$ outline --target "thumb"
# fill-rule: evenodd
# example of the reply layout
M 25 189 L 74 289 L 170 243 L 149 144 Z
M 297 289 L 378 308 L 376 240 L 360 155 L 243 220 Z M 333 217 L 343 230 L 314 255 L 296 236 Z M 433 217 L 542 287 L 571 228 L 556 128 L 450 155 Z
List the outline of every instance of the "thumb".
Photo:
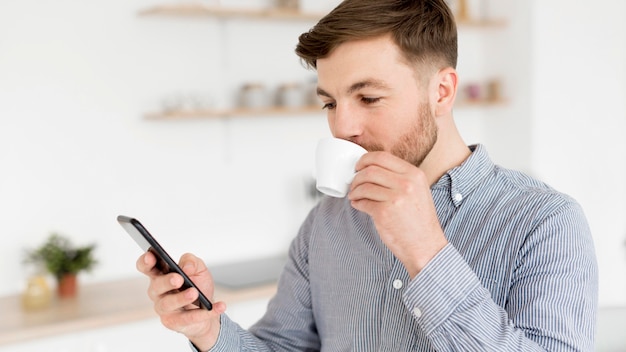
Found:
M 179 264 L 183 270 L 186 275 L 195 274 L 206 269 L 206 267 L 203 262 L 199 258 L 192 254 L 186 253 L 180 258 Z

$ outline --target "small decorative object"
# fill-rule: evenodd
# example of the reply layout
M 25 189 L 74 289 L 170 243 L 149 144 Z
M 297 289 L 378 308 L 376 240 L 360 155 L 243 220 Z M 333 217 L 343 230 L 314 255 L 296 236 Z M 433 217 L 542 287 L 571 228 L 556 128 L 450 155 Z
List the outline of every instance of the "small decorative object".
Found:
M 501 92 L 502 89 L 500 80 L 496 79 L 493 79 L 487 83 L 487 95 L 486 99 L 493 102 L 496 102 L 502 99 Z
M 296 83 L 286 83 L 279 86 L 277 92 L 277 101 L 278 105 L 287 108 L 299 108 L 304 106 L 307 104 L 306 99 L 307 97 L 300 84 Z
M 52 299 L 52 294 L 45 275 L 42 271 L 38 271 L 29 277 L 26 288 L 22 295 L 22 305 L 25 310 L 38 310 L 50 306 Z
M 276 8 L 280 9 L 285 10 L 297 11 L 299 8 L 299 0 L 275 0 Z
M 165 113 L 173 113 L 180 112 L 182 109 L 182 99 L 180 95 L 178 94 L 172 94 L 162 99 L 162 111 Z
M 465 88 L 467 99 L 470 101 L 477 101 L 481 99 L 481 86 L 477 83 L 469 83 Z
M 268 94 L 266 88 L 263 84 L 257 83 L 247 83 L 242 86 L 240 92 L 240 103 L 241 107 L 251 109 L 261 109 L 269 107 L 269 100 Z
M 208 95 L 198 92 L 191 92 L 187 93 L 183 92 L 175 92 L 163 98 L 161 102 L 162 108 L 162 112 L 174 114 L 184 112 L 191 112 L 204 111 L 210 109 L 213 104 L 212 98 Z
M 321 102 L 319 97 L 317 93 L 317 77 L 313 77 L 305 82 L 304 87 L 305 102 L 305 106 L 314 107 L 321 107 Z
M 468 0 L 458 0 L 457 3 L 457 7 L 456 11 L 457 20 L 462 21 L 468 21 L 470 20 L 469 7 Z
M 75 296 L 77 292 L 76 277 L 80 271 L 89 271 L 95 266 L 97 262 L 93 256 L 93 252 L 95 248 L 94 244 L 81 247 L 74 247 L 68 238 L 55 234 L 51 234 L 46 242 L 41 246 L 35 249 L 27 250 L 25 261 L 30 263 L 41 264 L 45 267 L 47 271 L 53 275 L 57 281 L 57 292 L 60 297 L 71 297 Z

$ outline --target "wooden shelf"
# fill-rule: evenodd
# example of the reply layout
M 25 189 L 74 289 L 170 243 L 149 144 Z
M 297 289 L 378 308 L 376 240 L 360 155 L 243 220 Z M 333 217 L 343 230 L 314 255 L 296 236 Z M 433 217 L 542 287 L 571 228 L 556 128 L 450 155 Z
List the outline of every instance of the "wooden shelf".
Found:
M 481 99 L 475 100 L 456 100 L 454 107 L 456 108 L 460 108 L 483 107 L 493 107 L 506 106 L 508 103 L 508 101 L 504 99 L 491 100 Z
M 86 330 L 133 322 L 157 317 L 152 304 L 147 295 L 148 279 L 142 276 L 141 277 L 81 286 L 77 297 L 70 299 L 56 299 L 50 307 L 41 310 L 31 311 L 23 311 L 20 295 L 0 297 L 0 311 L 2 315 L 0 322 L 0 346 L 67 333 L 74 333 Z M 276 283 L 237 290 L 229 290 L 217 286 L 215 290 L 215 299 L 229 303 L 234 303 L 254 299 L 271 297 L 276 292 Z
M 148 8 L 140 11 L 138 15 L 145 16 L 159 15 L 164 16 L 189 17 L 205 17 L 228 18 L 233 18 L 237 17 L 246 18 L 278 19 L 291 20 L 318 20 L 324 16 L 324 13 L 307 13 L 294 10 L 267 9 L 230 8 L 215 6 L 207 6 L 202 4 L 190 3 L 188 4 L 183 4 L 161 5 Z
M 499 19 L 487 19 L 481 20 L 468 19 L 464 20 L 457 20 L 458 27 L 475 28 L 491 28 L 506 27 L 508 21 Z
M 178 111 L 149 113 L 145 115 L 145 119 L 152 119 L 156 120 L 163 119 L 173 120 L 180 119 L 217 118 L 238 117 L 253 117 L 276 116 L 301 115 L 304 114 L 323 114 L 324 110 L 319 106 L 310 106 L 312 107 L 294 108 L 273 107 L 262 109 L 254 109 L 238 108 L 219 110 Z
M 287 116 L 307 114 L 318 114 L 325 115 L 325 111 L 320 107 L 316 106 L 311 107 L 297 108 L 285 108 L 275 107 L 264 109 L 248 109 L 240 108 L 220 110 L 177 111 L 169 112 L 158 112 L 145 114 L 145 118 L 151 120 L 182 120 L 199 119 L 222 118 L 247 117 Z M 505 106 L 507 101 L 503 99 L 497 100 L 469 100 L 457 101 L 454 108 L 489 107 Z
M 323 17 L 325 13 L 309 13 L 291 10 L 267 9 L 232 8 L 216 6 L 209 6 L 199 3 L 192 3 L 182 4 L 178 3 L 154 6 L 140 11 L 138 15 L 147 16 L 191 17 L 241 18 L 276 19 L 307 20 L 318 20 Z M 228 109 L 215 109 L 191 111 L 174 111 L 147 113 L 145 119 L 158 120 L 181 120 L 215 118 L 243 117 L 283 116 L 319 113 L 323 114 L 321 107 L 315 106 L 297 109 L 289 108 L 245 109 L 240 108 Z M 485 28 L 493 28 L 506 26 L 506 21 L 494 19 L 487 20 L 459 19 L 457 24 L 460 26 L 480 29 Z M 456 104 L 457 108 L 476 107 L 485 107 L 503 105 L 504 101 L 461 101 Z
M 295 20 L 319 20 L 327 13 L 315 13 L 303 12 L 295 10 L 265 9 L 232 8 L 216 6 L 209 6 L 198 3 L 188 3 L 186 4 L 171 4 L 160 5 L 144 9 L 139 12 L 139 16 L 151 16 L 158 15 L 163 16 L 186 17 L 191 17 L 242 18 L 276 19 Z M 502 27 L 506 25 L 506 21 L 497 19 L 489 20 L 457 19 L 458 26 L 469 27 Z

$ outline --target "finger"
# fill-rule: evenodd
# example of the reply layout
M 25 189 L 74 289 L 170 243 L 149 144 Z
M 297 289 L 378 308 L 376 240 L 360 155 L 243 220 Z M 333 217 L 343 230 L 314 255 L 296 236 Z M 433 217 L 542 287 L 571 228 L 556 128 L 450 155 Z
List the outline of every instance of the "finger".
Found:
M 182 292 L 169 292 L 158 297 L 154 302 L 153 310 L 160 316 L 166 316 L 181 312 L 185 310 L 184 307 L 190 304 L 189 299 L 185 299 L 185 294 Z
M 212 312 L 217 315 L 221 315 L 221 314 L 226 312 L 227 306 L 225 302 L 219 301 L 214 303 L 213 304 L 213 308 L 211 312 Z
M 371 183 L 363 183 L 351 186 L 352 188 L 347 196 L 348 200 L 355 202 L 355 201 L 368 200 L 374 202 L 383 202 L 389 200 L 389 195 L 391 192 L 389 188 L 379 185 Z
M 200 291 L 210 300 L 212 300 L 214 289 L 212 276 L 203 260 L 190 253 L 186 253 L 180 258 L 179 265 L 183 271 Z
M 410 165 L 404 160 L 395 156 L 388 152 L 379 151 L 377 152 L 370 152 L 363 155 L 357 162 L 355 166 L 356 171 L 359 171 L 369 166 L 376 165 L 387 170 L 398 173 L 405 172 L 408 165 Z
M 186 335 L 188 338 L 192 338 L 199 333 L 204 334 L 205 330 L 201 328 L 208 320 L 219 321 L 219 316 L 226 311 L 226 304 L 223 302 L 216 302 L 213 306 L 213 310 L 209 311 L 202 309 L 197 309 L 174 312 L 172 314 L 161 316 L 161 320 L 164 326 L 168 327 L 170 329 Z
M 198 296 L 198 291 L 194 288 L 190 288 L 183 291 L 177 292 L 169 292 L 162 295 L 155 303 L 154 308 L 157 314 L 162 315 L 170 314 L 173 312 L 185 310 L 185 307 L 190 307 L 197 300 Z
M 389 201 L 396 196 L 403 185 L 410 181 L 405 174 L 399 174 L 384 168 L 377 165 L 370 165 L 358 172 L 350 186 L 350 191 L 347 197 L 351 200 L 356 200 L 367 199 L 379 202 Z
M 219 320 L 220 315 L 226 312 L 227 307 L 225 302 L 220 301 L 213 303 L 213 309 L 209 311 L 205 309 L 201 309 L 196 307 L 192 309 L 185 311 L 183 315 L 187 316 L 181 320 L 186 323 L 182 325 L 192 324 L 204 321 L 208 317 L 216 318 Z
M 154 255 L 150 252 L 146 252 L 137 259 L 136 263 L 136 267 L 138 271 L 144 274 L 149 275 L 152 270 L 156 264 L 156 259 Z
M 370 195 L 364 191 L 371 191 L 384 192 L 387 190 L 393 190 L 407 183 L 407 178 L 415 167 L 396 157 L 388 153 L 382 152 L 376 152 L 374 153 L 369 153 L 359 160 L 358 170 L 350 186 L 350 191 L 360 188 L 363 185 L 367 185 L 371 184 L 382 187 L 383 189 L 372 188 L 370 187 L 365 190 L 361 193 Z M 381 199 L 372 198 L 380 201 Z M 377 194 L 382 195 L 382 193 Z
M 182 287 L 184 281 L 181 275 L 174 273 L 170 273 L 165 275 L 163 274 L 152 276 L 148 290 L 148 295 L 152 301 L 156 302 L 163 296 L 169 293 L 176 291 Z
M 203 260 L 190 253 L 186 253 L 180 258 L 179 264 L 186 275 L 195 278 L 201 278 L 205 276 L 205 275 L 209 278 L 208 282 L 212 282 L 212 276 Z
M 184 253 L 181 257 L 179 261 L 179 265 L 187 275 L 197 275 L 198 269 L 201 265 L 204 266 L 201 260 L 192 254 L 188 253 Z
M 356 173 L 353 180 L 351 184 L 351 190 L 352 190 L 364 184 L 371 184 L 386 188 L 390 188 L 393 184 L 393 179 L 398 176 L 392 172 L 387 169 L 381 167 L 377 165 L 369 165 Z

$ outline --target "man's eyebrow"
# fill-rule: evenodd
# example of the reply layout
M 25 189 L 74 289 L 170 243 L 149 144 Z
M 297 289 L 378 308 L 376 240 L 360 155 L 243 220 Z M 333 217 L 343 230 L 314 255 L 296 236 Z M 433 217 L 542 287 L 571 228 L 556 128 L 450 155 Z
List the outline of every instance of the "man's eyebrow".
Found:
M 388 90 L 390 88 L 389 87 L 386 83 L 381 80 L 372 79 L 369 79 L 358 82 L 357 82 L 350 86 L 350 87 L 347 91 L 348 94 L 352 94 L 357 91 L 364 88 L 372 88 Z
M 322 89 L 318 87 L 316 91 L 318 96 L 322 96 L 330 98 L 332 98 L 332 96 L 328 93 Z
M 372 79 L 365 79 L 367 80 L 360 81 L 353 84 L 346 90 L 348 95 L 355 93 L 361 89 L 371 87 L 371 88 L 382 89 L 386 90 L 390 89 L 388 85 L 384 82 L 380 80 Z M 317 90 L 317 95 L 326 97 L 331 98 L 333 97 L 329 93 L 318 87 Z

